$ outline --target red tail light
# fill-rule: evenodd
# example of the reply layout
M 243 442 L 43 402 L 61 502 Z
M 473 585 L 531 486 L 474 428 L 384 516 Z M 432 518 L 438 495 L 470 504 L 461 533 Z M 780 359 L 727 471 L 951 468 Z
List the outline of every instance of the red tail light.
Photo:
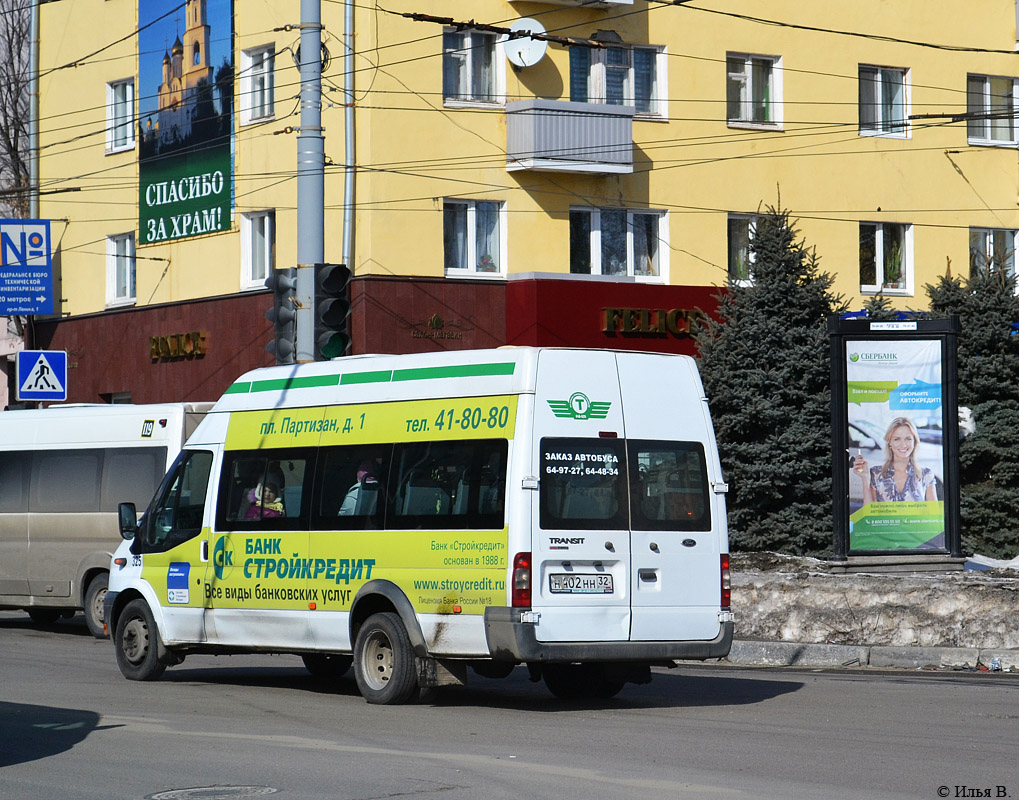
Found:
M 731 586 L 730 557 L 728 553 L 721 554 L 720 561 L 721 571 L 721 608 L 729 608 L 731 605 Z
M 512 588 L 512 606 L 528 608 L 531 606 L 531 567 L 532 561 L 530 552 L 522 552 L 516 554 L 513 561 Z

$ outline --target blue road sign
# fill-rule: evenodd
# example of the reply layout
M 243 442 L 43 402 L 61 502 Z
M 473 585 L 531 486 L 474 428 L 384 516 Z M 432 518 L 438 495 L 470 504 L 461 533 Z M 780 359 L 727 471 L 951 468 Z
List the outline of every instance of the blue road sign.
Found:
M 49 220 L 23 220 L 5 219 L 0 221 L 0 316 L 25 315 L 48 315 L 54 313 L 52 254 Z
M 67 353 L 63 351 L 25 351 L 17 352 L 17 388 L 16 395 L 18 401 L 37 401 L 60 402 L 67 401 Z

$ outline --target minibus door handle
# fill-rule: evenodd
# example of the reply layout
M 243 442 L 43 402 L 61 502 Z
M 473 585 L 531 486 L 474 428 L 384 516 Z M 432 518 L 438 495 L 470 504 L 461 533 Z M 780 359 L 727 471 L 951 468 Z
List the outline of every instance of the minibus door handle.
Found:
M 200 558 L 202 562 L 207 562 L 209 559 L 209 546 L 208 539 L 203 539 L 200 544 Z

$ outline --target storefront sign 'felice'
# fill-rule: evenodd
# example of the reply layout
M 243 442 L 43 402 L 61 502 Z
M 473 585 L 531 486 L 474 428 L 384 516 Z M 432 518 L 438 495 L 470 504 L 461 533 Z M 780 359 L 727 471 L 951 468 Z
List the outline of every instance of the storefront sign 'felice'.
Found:
M 647 336 L 671 335 L 679 337 L 691 336 L 706 315 L 698 309 L 689 310 L 685 309 L 612 308 L 603 308 L 603 332 L 610 335 L 617 334 Z

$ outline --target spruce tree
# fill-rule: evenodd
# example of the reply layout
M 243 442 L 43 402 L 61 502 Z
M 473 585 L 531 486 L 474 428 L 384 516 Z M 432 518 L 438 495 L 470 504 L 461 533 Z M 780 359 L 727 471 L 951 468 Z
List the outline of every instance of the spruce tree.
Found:
M 926 288 L 935 316 L 960 315 L 961 332 L 958 342 L 958 393 L 960 405 L 970 408 L 975 430 L 960 441 L 960 477 L 962 544 L 964 552 L 1011 558 L 1019 553 L 1019 451 L 1015 444 L 1019 428 L 1019 336 L 1013 334 L 1012 322 L 1019 322 L 1019 300 L 1016 296 L 1016 278 L 998 262 L 987 267 L 973 270 L 968 280 L 946 276 Z
M 723 469 L 730 488 L 727 501 L 732 550 L 775 550 L 795 554 L 823 555 L 832 545 L 830 392 L 828 316 L 845 310 L 844 300 L 832 293 L 833 276 L 821 271 L 816 252 L 799 239 L 786 210 L 768 209 L 758 218 L 752 244 L 752 283 L 730 281 L 727 292 L 720 295 L 719 320 L 707 322 L 698 333 L 701 372 L 712 413 Z

